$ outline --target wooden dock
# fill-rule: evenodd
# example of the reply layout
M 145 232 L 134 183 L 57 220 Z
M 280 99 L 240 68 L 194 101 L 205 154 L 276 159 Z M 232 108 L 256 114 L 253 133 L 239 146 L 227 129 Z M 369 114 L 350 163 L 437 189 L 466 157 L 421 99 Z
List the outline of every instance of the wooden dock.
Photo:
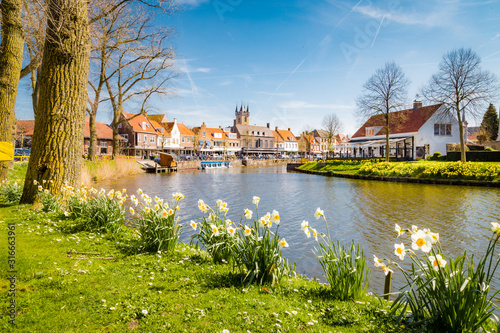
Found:
M 147 173 L 159 173 L 172 172 L 177 171 L 177 166 L 171 167 L 163 167 L 157 163 L 152 161 L 142 161 L 138 160 L 137 162 L 140 164 L 142 169 Z

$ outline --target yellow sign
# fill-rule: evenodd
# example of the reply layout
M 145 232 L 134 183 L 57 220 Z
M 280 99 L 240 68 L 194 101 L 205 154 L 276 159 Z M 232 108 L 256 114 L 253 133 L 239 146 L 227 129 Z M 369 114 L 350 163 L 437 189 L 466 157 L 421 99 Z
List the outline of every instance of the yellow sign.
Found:
M 0 161 L 9 161 L 13 160 L 14 150 L 13 148 L 13 144 L 10 142 L 0 142 Z

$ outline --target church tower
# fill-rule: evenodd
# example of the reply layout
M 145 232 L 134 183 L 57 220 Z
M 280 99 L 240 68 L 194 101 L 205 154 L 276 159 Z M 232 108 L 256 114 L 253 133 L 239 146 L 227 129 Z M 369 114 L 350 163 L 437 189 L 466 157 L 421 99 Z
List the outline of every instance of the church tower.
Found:
M 235 120 L 235 125 L 249 125 L 249 119 L 250 113 L 248 105 L 246 108 L 243 106 L 240 107 L 240 111 L 236 105 L 235 115 L 236 119 Z

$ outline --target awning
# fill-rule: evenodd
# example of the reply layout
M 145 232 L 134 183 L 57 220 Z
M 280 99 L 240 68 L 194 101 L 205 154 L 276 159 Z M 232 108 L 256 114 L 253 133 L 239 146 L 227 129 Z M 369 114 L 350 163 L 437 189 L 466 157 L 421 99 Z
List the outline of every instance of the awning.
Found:
M 211 144 L 211 143 L 208 139 L 206 142 L 207 147 L 208 146 L 212 145 Z
M 199 140 L 199 145 L 200 147 L 204 145 L 204 141 L 203 140 Z

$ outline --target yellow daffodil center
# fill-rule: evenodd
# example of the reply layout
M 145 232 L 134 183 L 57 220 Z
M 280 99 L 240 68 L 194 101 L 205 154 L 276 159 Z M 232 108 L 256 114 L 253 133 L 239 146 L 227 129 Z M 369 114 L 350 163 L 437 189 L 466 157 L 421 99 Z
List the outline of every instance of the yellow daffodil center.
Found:
M 213 228 L 213 233 L 217 233 L 217 228 Z
M 396 252 L 399 254 L 402 254 L 402 249 L 401 248 L 397 248 Z
M 418 238 L 416 242 L 417 246 L 422 247 L 424 244 L 425 246 L 425 240 L 422 238 Z
M 438 260 L 434 260 L 433 263 L 434 266 L 440 266 L 440 261 Z

